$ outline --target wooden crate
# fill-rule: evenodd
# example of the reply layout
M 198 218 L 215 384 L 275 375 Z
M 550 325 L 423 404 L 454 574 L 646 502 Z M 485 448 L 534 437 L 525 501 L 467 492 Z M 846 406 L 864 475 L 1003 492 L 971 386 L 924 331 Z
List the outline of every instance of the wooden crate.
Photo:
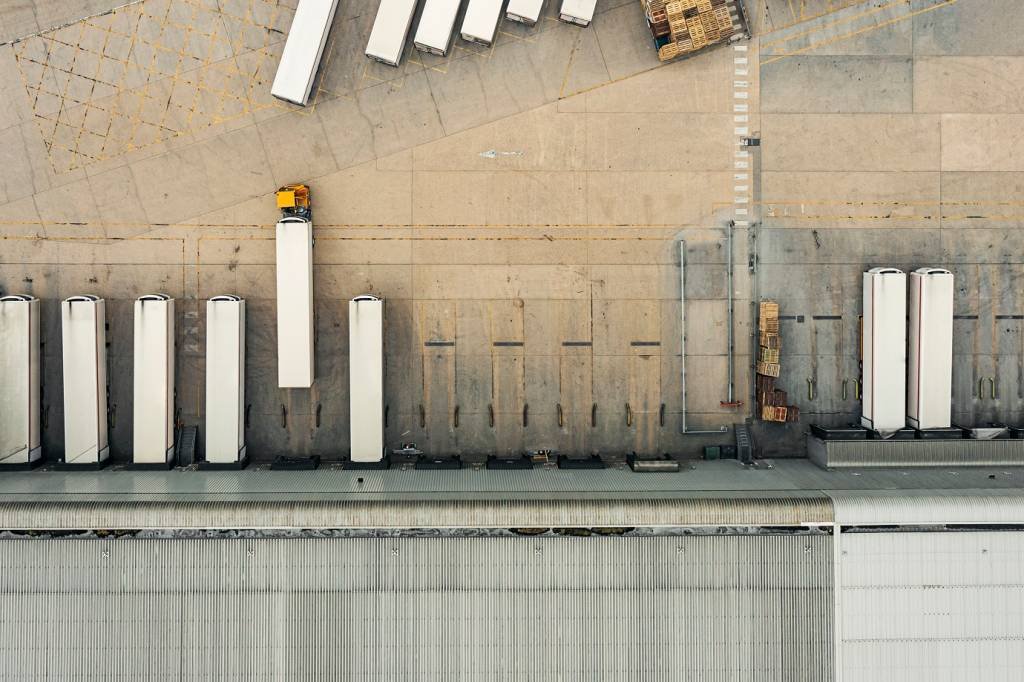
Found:
M 778 364 L 780 361 L 780 350 L 766 347 L 759 347 L 759 361 L 769 363 L 774 363 Z
M 718 22 L 714 15 L 710 12 L 700 14 L 701 23 L 704 30 L 706 39 L 710 42 L 713 42 L 718 40 L 720 36 Z
M 762 408 L 762 419 L 766 421 L 779 422 L 786 422 L 788 410 L 786 407 L 766 406 Z
M 787 406 L 786 422 L 798 422 L 800 418 L 800 412 L 798 406 L 792 405 Z
M 674 42 L 670 42 L 659 48 L 658 55 L 659 60 L 666 61 L 678 56 L 679 52 L 678 44 Z
M 706 44 L 706 37 L 703 25 L 698 17 L 694 19 L 688 19 L 686 22 L 686 26 L 692 41 L 695 48 L 702 47 Z
M 696 0 L 696 7 L 698 11 L 703 13 L 712 11 L 712 5 L 710 0 Z
M 759 333 L 759 346 L 771 349 L 779 349 L 781 346 L 781 337 L 776 333 L 765 332 L 763 331 Z
M 778 318 L 779 314 L 779 303 L 772 301 L 761 301 L 759 305 L 759 317 L 762 319 Z
M 764 392 L 770 392 L 775 390 L 775 378 L 773 377 L 762 375 L 756 375 L 755 382 L 756 389 L 759 393 Z
M 759 324 L 760 332 L 766 332 L 770 334 L 778 335 L 779 331 L 779 319 L 762 319 Z
M 756 373 L 763 375 L 777 378 L 780 374 L 780 365 L 777 363 L 758 362 L 756 366 Z
M 714 10 L 714 15 L 719 26 L 720 32 L 731 34 L 733 30 L 733 20 L 728 8 L 726 7 L 719 7 Z

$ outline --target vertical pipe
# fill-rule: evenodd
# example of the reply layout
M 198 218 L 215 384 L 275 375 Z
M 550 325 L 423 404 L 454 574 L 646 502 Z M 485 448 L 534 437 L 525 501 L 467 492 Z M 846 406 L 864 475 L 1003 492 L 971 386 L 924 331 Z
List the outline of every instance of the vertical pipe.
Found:
M 728 403 L 734 403 L 734 311 L 733 288 L 733 254 L 734 222 L 729 220 L 728 229 L 727 250 L 728 318 Z

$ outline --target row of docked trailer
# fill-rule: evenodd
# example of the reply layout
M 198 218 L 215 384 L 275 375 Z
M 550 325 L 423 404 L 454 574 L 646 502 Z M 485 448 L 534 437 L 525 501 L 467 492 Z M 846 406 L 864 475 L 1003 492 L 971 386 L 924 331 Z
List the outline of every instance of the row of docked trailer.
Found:
M 308 102 L 339 0 L 299 0 L 271 89 L 274 97 L 303 106 Z M 392 66 L 399 66 L 418 0 L 381 0 L 368 41 L 365 54 L 370 58 Z M 443 56 L 448 52 L 456 19 L 461 6 L 461 0 L 426 0 L 414 40 L 414 46 L 419 50 Z M 492 44 L 501 15 L 504 0 L 469 0 L 460 31 L 463 40 L 488 46 Z M 582 26 L 588 26 L 594 15 L 597 0 L 563 0 L 558 18 Z M 544 0 L 509 0 L 506 15 L 508 19 L 529 25 L 537 24 L 543 9 Z
M 952 380 L 952 345 L 954 281 L 952 272 L 938 268 L 921 268 L 910 274 L 910 310 L 907 306 L 907 275 L 896 268 L 876 267 L 863 274 L 863 360 L 862 425 L 885 435 L 910 425 L 920 430 L 949 428 L 951 424 Z M 908 343 L 908 312 L 910 334 Z
M 96 465 L 109 460 L 108 425 L 108 391 L 106 301 L 96 296 L 83 295 L 66 298 L 61 305 L 65 464 Z M 134 464 L 161 466 L 172 463 L 175 445 L 175 301 L 164 293 L 139 296 L 134 305 L 132 460 Z M 40 300 L 31 296 L 15 295 L 0 298 L 0 408 L 0 465 L 30 466 L 42 461 L 40 418 L 41 391 L 40 358 Z M 233 295 L 220 295 L 207 300 L 205 460 L 213 464 L 236 464 L 247 460 L 244 433 L 245 399 L 245 300 Z M 383 336 L 384 302 L 379 298 L 365 294 L 350 301 L 351 457 L 354 461 L 377 462 L 384 456 L 383 427 Z
M 411 23 L 416 11 L 417 0 L 381 0 L 366 49 L 368 57 L 392 66 L 399 66 Z M 456 20 L 461 7 L 461 0 L 426 0 L 413 41 L 415 49 L 445 57 L 449 49 Z M 492 44 L 502 14 L 503 0 L 468 0 L 459 34 L 463 40 L 488 46 Z M 596 6 L 596 0 L 563 0 L 559 15 L 562 20 L 583 26 L 590 25 Z M 509 0 L 505 16 L 512 21 L 533 25 L 539 20 L 545 0 Z

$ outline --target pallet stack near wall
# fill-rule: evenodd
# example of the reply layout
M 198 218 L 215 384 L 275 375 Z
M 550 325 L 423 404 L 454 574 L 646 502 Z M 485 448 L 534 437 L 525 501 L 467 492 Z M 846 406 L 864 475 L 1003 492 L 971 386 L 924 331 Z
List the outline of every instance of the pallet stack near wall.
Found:
M 756 406 L 758 417 L 764 421 L 781 422 L 795 422 L 799 420 L 799 408 L 794 405 L 788 405 L 788 396 L 786 392 L 776 387 L 776 380 L 781 374 L 780 354 L 781 342 L 779 331 L 779 304 L 772 301 L 761 301 L 759 308 L 759 344 L 756 368 Z
M 739 11 L 730 0 L 641 0 L 648 23 L 658 48 L 658 56 L 661 61 L 666 61 L 681 55 L 699 50 L 709 45 L 727 40 L 742 30 L 742 21 L 733 15 Z

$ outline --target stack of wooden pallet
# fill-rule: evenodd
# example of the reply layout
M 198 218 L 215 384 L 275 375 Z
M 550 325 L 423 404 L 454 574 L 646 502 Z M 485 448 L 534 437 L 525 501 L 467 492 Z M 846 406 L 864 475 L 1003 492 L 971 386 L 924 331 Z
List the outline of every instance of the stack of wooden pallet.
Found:
M 772 301 L 761 301 L 759 308 L 759 341 L 758 358 L 756 366 L 756 399 L 758 414 L 762 420 L 776 422 L 799 421 L 799 411 L 797 406 L 789 405 L 787 392 L 776 387 L 775 382 L 781 372 L 780 358 L 781 340 L 779 332 L 779 305 Z
M 728 39 L 736 32 L 729 6 L 730 0 L 641 0 L 658 49 L 659 60 L 666 61 L 681 55 L 698 50 L 708 45 Z

